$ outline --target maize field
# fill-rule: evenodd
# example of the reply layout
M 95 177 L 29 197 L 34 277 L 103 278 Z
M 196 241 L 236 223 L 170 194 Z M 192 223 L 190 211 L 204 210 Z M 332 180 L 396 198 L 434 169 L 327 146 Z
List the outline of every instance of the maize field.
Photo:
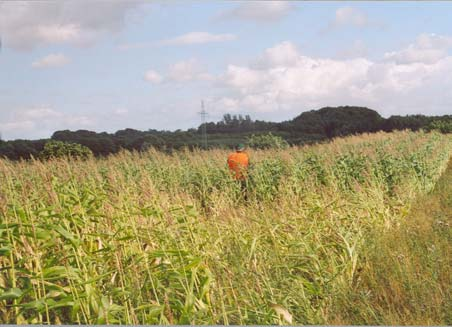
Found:
M 151 150 L 143 153 L 124 152 L 107 158 L 38 160 L 17 162 L 0 160 L 0 323 L 25 324 L 330 324 L 452 324 L 451 286 L 441 294 L 441 289 L 451 284 L 447 253 L 431 252 L 428 247 L 415 246 L 417 237 L 405 232 L 417 201 L 434 190 L 452 155 L 452 137 L 443 133 L 405 132 L 367 134 L 335 139 L 329 143 L 278 150 L 249 150 L 251 163 L 245 200 L 238 184 L 230 175 L 226 162 L 228 150 L 177 151 L 170 155 Z M 422 255 L 431 266 L 409 270 L 407 261 Z M 437 231 L 452 243 L 452 232 L 445 217 Z M 443 259 L 443 269 L 434 265 Z M 403 234 L 404 240 L 394 237 Z M 406 249 L 397 244 L 408 244 Z

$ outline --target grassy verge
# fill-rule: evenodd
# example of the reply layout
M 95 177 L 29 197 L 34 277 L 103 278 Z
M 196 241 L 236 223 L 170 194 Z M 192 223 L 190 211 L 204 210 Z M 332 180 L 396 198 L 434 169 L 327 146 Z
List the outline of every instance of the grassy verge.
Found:
M 399 222 L 388 233 L 375 233 L 370 237 L 365 254 L 365 262 L 354 288 L 350 290 L 349 297 L 342 302 L 336 318 L 329 323 L 403 325 L 452 325 L 452 160 L 448 168 L 431 193 L 419 196 L 407 218 Z

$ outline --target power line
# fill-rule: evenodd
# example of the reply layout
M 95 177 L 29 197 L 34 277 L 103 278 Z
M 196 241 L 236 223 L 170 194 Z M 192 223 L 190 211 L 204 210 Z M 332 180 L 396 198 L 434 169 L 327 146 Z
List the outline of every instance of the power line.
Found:
M 206 122 L 206 118 L 208 115 L 207 111 L 205 109 L 204 100 L 202 100 L 201 103 L 201 110 L 199 113 L 201 117 L 202 129 L 204 145 L 204 149 L 207 149 L 207 139 Z

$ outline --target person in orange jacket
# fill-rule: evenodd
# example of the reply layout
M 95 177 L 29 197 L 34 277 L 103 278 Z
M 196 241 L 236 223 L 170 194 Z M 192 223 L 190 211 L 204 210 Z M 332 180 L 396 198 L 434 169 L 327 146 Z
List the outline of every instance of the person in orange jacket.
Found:
M 245 148 L 244 144 L 238 144 L 235 152 L 231 153 L 228 157 L 227 161 L 228 165 L 233 177 L 236 181 L 240 182 L 242 193 L 246 201 L 247 198 L 247 179 L 249 163 L 249 155 L 245 152 Z

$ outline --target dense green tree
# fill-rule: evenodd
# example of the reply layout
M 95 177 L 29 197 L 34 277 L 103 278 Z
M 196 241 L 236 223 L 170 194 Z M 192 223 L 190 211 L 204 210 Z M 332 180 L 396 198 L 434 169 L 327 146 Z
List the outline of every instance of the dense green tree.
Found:
M 343 107 L 326 107 L 319 110 L 315 110 L 303 113 L 291 121 L 282 124 L 284 129 L 298 133 L 307 134 L 315 134 L 322 135 L 327 138 L 345 135 L 367 132 L 373 132 L 380 129 L 383 119 L 376 111 L 362 107 L 357 107 L 345 106 Z
M 56 132 L 51 136 L 52 140 L 74 143 L 78 143 L 87 147 L 96 155 L 106 155 L 118 152 L 119 148 L 110 134 L 104 132 L 100 133 L 84 130 L 79 130 L 74 132 L 66 130 Z
M 71 143 L 51 140 L 45 144 L 44 149 L 40 152 L 39 157 L 42 159 L 46 159 L 66 157 L 81 158 L 87 158 L 92 155 L 92 151 L 88 148 L 80 144 L 75 143 Z
M 433 130 L 434 130 L 438 131 L 442 133 L 452 133 L 452 119 L 448 120 L 444 120 L 437 120 L 433 121 L 427 126 L 426 130 L 430 131 Z
M 43 140 L 37 140 L 33 141 L 27 140 L 14 140 L 12 141 L 8 141 L 0 142 L 0 158 L 4 157 L 8 158 L 12 160 L 29 159 L 32 157 L 37 157 L 40 151 L 43 149 L 45 141 Z
M 288 147 L 289 146 L 288 142 L 283 139 L 282 137 L 275 135 L 274 136 L 271 132 L 267 134 L 254 135 L 254 134 L 249 137 L 248 136 L 247 142 L 248 146 L 255 149 L 283 149 Z
M 407 116 L 392 116 L 385 120 L 382 125 L 383 125 L 382 129 L 386 131 L 400 130 L 409 129 L 414 131 L 423 128 L 427 127 L 435 118 L 422 115 L 409 115 Z
M 381 130 L 388 131 L 408 129 L 415 130 L 423 129 L 428 130 L 435 129 L 445 132 L 449 129 L 447 124 L 438 121 L 452 122 L 452 116 L 431 117 L 422 115 L 392 116 L 386 119 L 381 117 L 376 111 L 362 107 L 345 106 L 341 107 L 326 107 L 321 109 L 304 112 L 293 119 L 279 123 L 256 120 L 252 120 L 250 116 L 225 114 L 220 122 L 207 122 L 205 127 L 208 135 L 208 147 L 232 147 L 236 144 L 242 142 L 253 134 L 256 135 L 272 133 L 272 135 L 280 137 L 291 144 L 304 144 L 327 140 L 334 137 L 367 132 L 373 132 Z M 186 131 L 178 130 L 173 132 L 169 131 L 152 129 L 145 131 L 130 129 L 120 130 L 113 134 L 105 133 L 98 133 L 86 130 L 70 131 L 66 130 L 55 132 L 50 139 L 57 141 L 75 143 L 88 147 L 97 156 L 103 156 L 117 152 L 121 149 L 141 151 L 151 147 L 166 151 L 183 148 L 200 148 L 203 142 L 202 132 L 204 125 Z M 6 157 L 13 160 L 26 159 L 37 157 L 48 140 L 29 141 L 25 140 L 16 140 L 12 141 L 0 141 L 0 157 Z

